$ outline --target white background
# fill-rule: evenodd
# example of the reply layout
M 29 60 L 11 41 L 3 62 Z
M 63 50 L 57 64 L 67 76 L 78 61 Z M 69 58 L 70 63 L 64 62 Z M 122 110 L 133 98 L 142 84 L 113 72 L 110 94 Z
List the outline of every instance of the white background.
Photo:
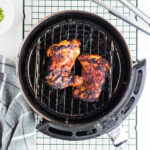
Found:
M 148 36 L 140 32 L 139 31 L 138 42 L 138 48 L 139 55 L 138 53 L 138 58 L 146 58 L 147 60 L 147 72 L 146 83 L 142 95 L 138 104 L 138 127 L 137 125 L 138 131 L 138 150 L 150 150 L 150 105 L 150 36 Z M 2 35 L 0 35 L 0 54 L 4 55 L 9 58 L 14 59 L 19 49 L 20 44 L 22 40 L 22 23 L 20 20 L 20 23 L 14 24 L 14 25 L 6 34 Z M 140 9 L 142 9 L 146 14 L 150 16 L 150 0 L 139 0 L 138 4 Z M 20 6 L 21 6 L 21 2 L 18 2 L 21 0 L 16 0 L 15 3 L 15 7 Z M 19 16 L 23 15 L 20 12 Z
M 138 140 L 139 150 L 150 150 L 150 36 L 148 36 L 140 32 L 139 33 L 138 47 L 139 49 L 139 58 L 146 58 L 147 60 L 147 74 L 145 87 L 139 102 L 138 105 Z M 150 0 L 139 0 L 139 8 L 141 8 L 149 17 L 150 15 Z

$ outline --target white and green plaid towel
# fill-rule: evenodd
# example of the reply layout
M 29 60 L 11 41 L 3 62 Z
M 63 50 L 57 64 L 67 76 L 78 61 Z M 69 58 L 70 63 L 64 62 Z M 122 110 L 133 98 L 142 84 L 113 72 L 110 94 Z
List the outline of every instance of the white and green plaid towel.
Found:
M 21 94 L 17 84 L 15 72 L 15 65 L 7 59 L 1 56 L 0 57 L 0 150 L 34 150 L 35 148 L 35 119 L 34 114 L 32 111 L 28 106 L 24 100 Z

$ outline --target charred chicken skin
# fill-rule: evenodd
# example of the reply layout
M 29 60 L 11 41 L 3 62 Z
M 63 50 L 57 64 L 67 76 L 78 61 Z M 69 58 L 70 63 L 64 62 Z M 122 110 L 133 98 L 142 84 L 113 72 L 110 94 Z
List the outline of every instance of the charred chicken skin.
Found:
M 105 82 L 105 79 L 110 69 L 108 61 L 106 59 L 102 59 L 102 57 L 98 55 L 86 54 L 78 57 L 79 60 L 82 66 L 82 76 L 83 78 L 80 77 L 78 80 L 78 78 L 74 81 L 77 82 L 78 82 L 78 86 L 73 92 L 73 97 L 78 98 L 86 102 L 92 102 L 98 99 L 100 95 L 102 88 Z M 82 79 L 82 83 L 81 81 Z M 80 82 L 80 86 L 79 84 Z
M 57 44 L 53 44 L 52 47 L 51 45 L 47 51 L 47 57 L 51 57 L 52 61 L 48 69 L 49 70 L 49 74 L 45 77 L 46 82 L 54 89 L 62 89 L 72 85 L 74 81 L 74 78 L 71 72 L 71 70 L 74 65 L 76 60 L 80 53 L 80 46 L 81 44 L 79 40 L 75 39 L 74 39 L 70 41 L 66 40 L 62 41 Z M 77 76 L 76 78 L 78 78 Z

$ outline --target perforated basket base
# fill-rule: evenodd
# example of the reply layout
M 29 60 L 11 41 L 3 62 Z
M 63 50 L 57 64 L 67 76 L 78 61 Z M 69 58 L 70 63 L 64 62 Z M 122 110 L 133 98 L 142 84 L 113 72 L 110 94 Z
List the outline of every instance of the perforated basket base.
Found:
M 107 11 L 93 3 L 87 0 L 70 0 L 72 1 L 66 0 L 24 0 L 24 12 L 26 17 L 24 21 L 24 24 L 23 33 L 26 34 L 32 26 L 36 23 L 41 19 L 50 14 L 56 12 L 63 10 L 83 10 L 95 13 L 103 17 L 109 21 L 122 33 L 128 44 L 132 55 L 133 60 L 137 58 L 137 48 L 136 44 L 137 40 L 136 31 L 133 27 L 131 27 L 127 24 L 113 16 L 108 13 Z M 41 133 L 37 131 L 36 134 L 36 149 L 39 150 L 47 150 L 51 149 L 55 150 L 57 149 L 61 150 L 68 149 L 77 149 L 84 150 L 82 149 L 91 150 L 89 149 L 95 150 L 99 149 L 106 150 L 111 150 L 115 149 L 110 140 L 106 135 L 104 135 L 100 137 L 82 141 L 69 141 L 61 140 L 53 138 L 46 136 Z M 122 150 L 136 150 L 137 148 L 137 132 L 135 129 L 135 127 L 137 123 L 137 111 L 138 110 L 134 109 L 128 118 L 124 121 L 122 125 L 125 130 L 127 133 L 129 138 L 128 143 L 121 148 L 118 149 Z M 122 13 L 124 13 L 129 16 L 129 15 L 133 15 L 128 9 L 124 7 L 120 4 L 118 0 L 105 0 L 106 3 L 110 5 L 115 7 L 117 9 Z M 135 0 L 129 0 L 135 5 L 137 5 L 137 1 Z M 36 118 L 37 124 L 41 118 L 40 117 L 36 115 Z

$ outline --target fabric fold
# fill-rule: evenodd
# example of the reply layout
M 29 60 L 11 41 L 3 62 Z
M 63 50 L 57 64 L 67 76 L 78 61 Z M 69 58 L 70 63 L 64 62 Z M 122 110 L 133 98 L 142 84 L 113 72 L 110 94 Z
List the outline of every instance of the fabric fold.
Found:
M 0 56 L 0 150 L 34 150 L 35 148 L 36 135 L 35 128 L 35 118 L 34 113 L 26 103 L 18 87 L 16 79 L 15 68 L 15 64 L 8 60 L 10 59 L 5 58 L 2 56 Z

